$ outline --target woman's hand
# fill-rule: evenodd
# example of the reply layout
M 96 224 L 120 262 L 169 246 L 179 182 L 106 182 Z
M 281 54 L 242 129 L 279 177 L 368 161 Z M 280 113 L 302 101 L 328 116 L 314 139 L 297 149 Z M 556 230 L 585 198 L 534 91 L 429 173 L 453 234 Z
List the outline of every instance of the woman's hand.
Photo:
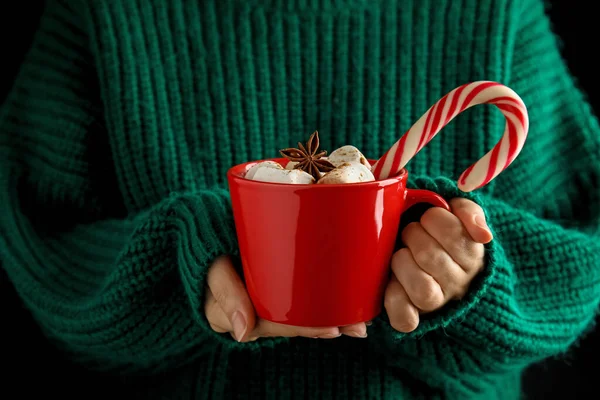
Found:
M 426 211 L 419 222 L 409 224 L 402 232 L 402 241 L 406 246 L 394 254 L 392 261 L 393 273 L 385 294 L 385 305 L 392 327 L 401 332 L 411 332 L 417 328 L 420 314 L 438 310 L 451 300 L 459 300 L 465 295 L 472 280 L 484 268 L 484 244 L 492 241 L 492 235 L 486 224 L 484 214 L 479 205 L 467 199 L 457 198 L 450 202 L 452 213 L 440 208 L 432 208 Z
M 279 324 L 259 319 L 255 316 L 255 311 L 245 287 L 242 281 L 235 270 L 229 257 L 223 256 L 215 260 L 209 270 L 207 279 L 208 287 L 206 291 L 205 313 L 211 327 L 214 331 L 222 333 L 229 332 L 238 342 L 246 342 L 253 341 L 261 337 L 296 337 L 300 336 L 311 338 L 335 338 L 340 336 L 342 331 L 337 327 L 316 328 L 306 327 L 297 327 Z M 367 334 L 363 323 L 354 329 L 362 328 Z M 345 327 L 344 331 L 349 332 L 354 327 Z

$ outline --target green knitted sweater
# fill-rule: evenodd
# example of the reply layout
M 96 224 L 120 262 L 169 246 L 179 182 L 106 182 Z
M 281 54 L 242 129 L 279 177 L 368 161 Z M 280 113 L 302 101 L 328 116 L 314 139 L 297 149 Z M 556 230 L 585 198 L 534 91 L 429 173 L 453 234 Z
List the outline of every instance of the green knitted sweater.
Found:
M 49 1 L 33 44 L 0 114 L 0 261 L 25 304 L 50 341 L 75 362 L 99 374 L 99 386 L 119 382 L 119 389 L 144 398 L 263 398 L 414 399 L 418 398 L 511 399 L 519 397 L 521 371 L 535 361 L 565 352 L 591 326 L 600 297 L 600 127 L 563 63 L 541 0 L 206 0 L 124 0 L 70 1 Z M 405 335 L 392 330 L 383 313 L 369 329 L 368 339 L 266 339 L 244 344 L 211 330 L 203 314 L 204 281 L 209 263 L 221 254 L 238 254 L 225 173 L 232 164 L 277 155 L 279 149 L 301 141 L 318 128 L 325 149 L 353 143 L 373 159 L 380 155 L 440 97 L 460 84 L 480 79 L 500 81 L 519 93 L 529 108 L 531 129 L 520 158 L 490 184 L 472 194 L 461 193 L 454 183 L 461 172 L 493 147 L 504 130 L 504 118 L 493 106 L 477 106 L 457 117 L 408 164 L 412 187 L 433 189 L 445 197 L 466 196 L 483 205 L 495 237 L 488 247 L 487 265 L 466 298 L 424 318 L 417 331 Z M 96 388 L 80 388 L 83 399 Z

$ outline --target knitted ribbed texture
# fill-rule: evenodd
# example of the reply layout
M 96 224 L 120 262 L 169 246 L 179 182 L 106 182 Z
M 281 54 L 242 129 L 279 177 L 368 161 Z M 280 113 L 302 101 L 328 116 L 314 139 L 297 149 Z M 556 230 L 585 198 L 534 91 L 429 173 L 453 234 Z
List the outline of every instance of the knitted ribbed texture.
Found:
M 50 1 L 29 55 L 0 114 L 0 241 L 2 264 L 29 310 L 54 344 L 83 366 L 126 377 L 119 390 L 134 390 L 140 398 L 308 398 L 465 399 L 518 398 L 521 369 L 537 360 L 565 352 L 591 324 L 600 298 L 600 127 L 562 62 L 540 0 L 293 0 L 128 0 L 66 1 Z M 210 330 L 203 315 L 204 278 L 211 261 L 220 254 L 238 254 L 226 183 L 226 170 L 235 163 L 272 156 L 318 129 L 325 149 L 351 143 L 376 159 L 440 97 L 460 84 L 479 79 L 501 81 L 519 93 L 530 110 L 531 130 L 525 148 L 512 166 L 483 189 L 467 196 L 483 206 L 496 237 L 488 247 L 487 269 L 475 281 L 467 298 L 425 318 L 417 331 L 407 335 L 392 330 L 383 314 L 369 330 L 369 339 L 274 339 L 241 344 Z M 473 107 L 451 123 L 410 162 L 411 186 L 434 189 L 445 197 L 463 196 L 454 183 L 461 172 L 495 145 L 505 127 L 502 115 L 491 107 Z

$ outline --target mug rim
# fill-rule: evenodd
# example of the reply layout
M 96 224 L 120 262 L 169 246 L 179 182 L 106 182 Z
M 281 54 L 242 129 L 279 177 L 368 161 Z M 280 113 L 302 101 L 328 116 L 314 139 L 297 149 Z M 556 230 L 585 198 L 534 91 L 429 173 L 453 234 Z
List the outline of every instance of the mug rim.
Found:
M 269 158 L 249 161 L 235 165 L 229 168 L 227 172 L 228 177 L 238 182 L 243 182 L 249 185 L 262 186 L 299 188 L 315 188 L 315 190 L 321 190 L 316 187 L 326 188 L 330 188 L 334 187 L 339 188 L 359 187 L 380 186 L 386 186 L 390 184 L 397 183 L 407 178 L 408 172 L 406 168 L 404 168 L 397 174 L 392 177 L 381 180 L 343 184 L 294 184 L 278 182 L 269 182 L 252 180 L 246 178 L 236 171 L 245 167 L 250 164 L 256 164 L 261 162 L 272 161 L 280 163 L 279 161 L 288 159 L 279 157 L 281 158 Z M 378 160 L 367 159 L 372 165 Z

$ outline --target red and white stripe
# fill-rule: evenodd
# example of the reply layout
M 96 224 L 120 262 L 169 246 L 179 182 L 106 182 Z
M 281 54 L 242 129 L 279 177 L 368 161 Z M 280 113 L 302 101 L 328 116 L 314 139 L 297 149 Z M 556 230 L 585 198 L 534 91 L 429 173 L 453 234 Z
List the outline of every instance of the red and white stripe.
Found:
M 373 165 L 373 173 L 378 180 L 387 178 L 398 174 L 411 159 L 445 126 L 460 113 L 473 106 L 481 104 L 494 104 L 505 116 L 506 124 L 503 136 L 491 150 L 462 173 L 458 181 L 459 188 L 466 193 L 485 185 L 499 174 L 513 162 L 522 149 L 528 133 L 529 120 L 526 106 L 520 97 L 511 89 L 497 82 L 485 81 L 478 81 L 460 86 L 447 94 L 436 103 Z M 463 134 L 485 134 L 485 132 L 466 132 Z

